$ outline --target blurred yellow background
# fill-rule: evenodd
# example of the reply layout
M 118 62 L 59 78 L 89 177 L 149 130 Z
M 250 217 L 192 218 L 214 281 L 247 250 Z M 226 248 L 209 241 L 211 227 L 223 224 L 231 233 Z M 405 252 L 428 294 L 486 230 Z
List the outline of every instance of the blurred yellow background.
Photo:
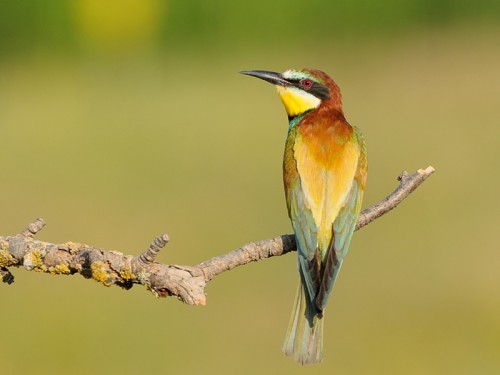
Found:
M 25 0 L 0 3 L 0 208 L 0 235 L 16 234 L 39 215 L 49 223 L 36 238 L 58 243 L 70 240 L 138 255 L 156 235 L 167 231 L 172 240 L 158 260 L 166 263 L 195 264 L 250 242 L 291 232 L 282 191 L 281 161 L 287 127 L 286 115 L 271 86 L 236 73 L 241 70 L 315 67 L 330 73 L 342 89 L 347 119 L 365 132 L 370 162 L 365 208 L 395 189 L 399 173 L 433 165 L 438 171 L 400 207 L 357 233 L 326 313 L 324 363 L 304 369 L 282 355 L 279 348 L 289 319 L 297 281 L 295 254 L 254 263 L 223 274 L 209 284 L 207 307 L 191 307 L 172 299 L 157 300 L 140 286 L 129 291 L 104 287 L 78 276 L 56 277 L 14 269 L 15 284 L 1 287 L 0 374 L 171 374 L 175 373 L 304 374 L 495 374 L 500 372 L 500 253 L 496 232 L 498 226 L 500 82 L 500 11 L 497 1 L 444 1 L 314 2 L 257 1 L 247 4 L 229 1 L 83 0 L 65 1 Z

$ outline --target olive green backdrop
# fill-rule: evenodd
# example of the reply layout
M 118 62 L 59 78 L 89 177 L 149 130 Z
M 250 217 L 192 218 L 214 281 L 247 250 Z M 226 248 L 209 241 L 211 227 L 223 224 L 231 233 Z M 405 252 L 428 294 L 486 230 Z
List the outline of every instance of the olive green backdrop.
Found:
M 207 288 L 208 302 L 205 307 L 186 306 L 173 299 L 157 300 L 140 286 L 128 291 L 105 287 L 81 277 L 51 276 L 14 269 L 15 284 L 0 286 L 0 374 L 171 374 L 182 373 L 225 374 L 496 374 L 500 367 L 500 285 L 498 232 L 500 53 L 500 13 L 497 1 L 276 1 L 272 2 L 119 0 L 29 1 L 0 2 L 0 235 L 15 234 L 40 215 L 49 223 L 36 238 L 57 243 L 75 241 L 138 255 L 156 235 L 167 231 L 172 240 L 158 259 L 165 263 L 194 264 L 251 242 L 291 232 L 282 192 L 281 161 L 287 127 L 285 112 L 271 86 L 236 73 L 241 70 L 316 67 L 331 73 L 342 89 L 347 120 L 363 129 L 368 146 L 370 165 L 365 207 L 381 199 L 396 187 L 399 173 L 433 165 L 438 172 L 395 210 L 357 233 L 326 313 L 325 358 L 321 365 L 303 368 L 281 354 L 280 346 L 289 317 L 297 281 L 294 254 L 250 264 L 218 276 Z

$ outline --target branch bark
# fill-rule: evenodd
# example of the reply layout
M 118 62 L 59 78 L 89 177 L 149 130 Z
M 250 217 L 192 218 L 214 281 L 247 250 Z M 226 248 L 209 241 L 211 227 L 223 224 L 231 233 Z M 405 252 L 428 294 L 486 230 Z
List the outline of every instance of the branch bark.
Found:
M 270 239 L 249 243 L 227 254 L 215 257 L 194 266 L 169 265 L 156 262 L 156 257 L 159 252 L 168 242 L 168 236 L 163 234 L 155 238 L 147 249 L 138 256 L 126 255 L 116 251 L 109 251 L 83 244 L 71 242 L 56 244 L 35 240 L 34 236 L 45 226 L 43 219 L 37 219 L 19 234 L 12 236 L 0 236 L 0 278 L 5 284 L 10 284 L 15 280 L 8 267 L 23 267 L 27 270 L 48 273 L 55 275 L 70 275 L 78 273 L 86 278 L 93 279 L 105 286 L 116 285 L 129 290 L 134 284 L 141 284 L 158 297 L 175 296 L 186 304 L 202 305 L 206 303 L 205 286 L 217 275 L 247 263 L 285 254 L 296 250 L 295 235 L 283 235 Z M 404 171 L 398 178 L 400 184 L 393 192 L 380 202 L 364 210 L 360 215 L 356 228 L 358 230 L 397 206 L 436 170 L 430 166 L 411 175 Z

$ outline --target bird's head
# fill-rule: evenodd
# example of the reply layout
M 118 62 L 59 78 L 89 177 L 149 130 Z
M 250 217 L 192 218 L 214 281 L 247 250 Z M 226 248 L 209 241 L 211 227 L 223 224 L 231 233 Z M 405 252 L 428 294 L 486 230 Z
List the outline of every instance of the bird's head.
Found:
M 275 85 L 278 93 L 284 105 L 289 119 L 320 107 L 323 104 L 337 110 L 341 111 L 341 97 L 339 89 L 335 82 L 325 73 L 318 70 L 306 69 L 300 70 L 288 70 L 283 73 L 279 73 L 259 70 L 243 71 L 239 73 L 256 77 L 271 83 Z

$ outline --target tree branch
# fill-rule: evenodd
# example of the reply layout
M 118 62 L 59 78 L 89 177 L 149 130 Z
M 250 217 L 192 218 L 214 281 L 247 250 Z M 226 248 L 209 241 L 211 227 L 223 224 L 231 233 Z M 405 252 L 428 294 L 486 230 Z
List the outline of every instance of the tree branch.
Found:
M 35 240 L 34 236 L 45 226 L 43 219 L 37 219 L 24 230 L 13 236 L 0 236 L 0 278 L 5 284 L 10 284 L 15 280 L 8 267 L 23 267 L 27 270 L 48 273 L 56 275 L 69 275 L 78 273 L 87 278 L 91 278 L 106 286 L 116 285 L 129 290 L 134 284 L 141 284 L 158 297 L 175 296 L 186 304 L 206 304 L 205 288 L 207 283 L 221 273 L 251 262 L 285 254 L 296 250 L 295 235 L 283 235 L 262 241 L 249 243 L 225 255 L 214 257 L 195 266 L 185 266 L 161 264 L 155 261 L 157 254 L 170 241 L 166 234 L 158 236 L 143 253 L 138 256 L 125 255 L 116 251 L 109 251 L 82 244 L 71 242 L 56 244 Z M 360 215 L 356 228 L 358 230 L 397 206 L 436 170 L 430 166 L 424 170 L 419 170 L 411 175 L 404 171 L 398 178 L 400 184 L 391 194 L 378 203 L 364 210 Z

